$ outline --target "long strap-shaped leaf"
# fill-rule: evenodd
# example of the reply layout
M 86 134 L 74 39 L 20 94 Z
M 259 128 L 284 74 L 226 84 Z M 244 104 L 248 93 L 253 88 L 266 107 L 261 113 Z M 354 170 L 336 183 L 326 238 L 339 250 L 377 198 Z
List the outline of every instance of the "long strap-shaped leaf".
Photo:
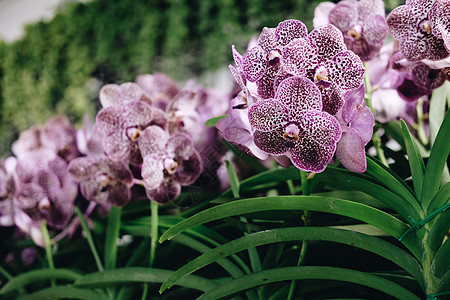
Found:
M 401 119 L 402 133 L 404 140 L 412 177 L 415 193 L 416 191 L 416 196 L 420 202 L 421 200 L 423 184 L 424 174 L 425 168 L 423 160 L 418 150 L 416 145 L 412 139 L 407 126 L 405 122 Z
M 426 241 L 427 246 L 433 251 L 437 251 L 438 249 L 441 245 L 443 240 L 449 229 L 450 219 L 450 209 L 441 214 L 431 228 Z
M 160 238 L 160 243 L 187 229 L 196 225 L 221 219 L 232 216 L 241 215 L 256 212 L 275 210 L 307 210 L 316 211 L 341 215 L 353 218 L 370 224 L 399 239 L 408 228 L 403 222 L 391 215 L 382 211 L 369 206 L 354 202 L 330 197 L 310 196 L 279 196 L 275 197 L 270 197 L 243 199 L 219 205 L 205 210 L 175 225 L 167 230 Z M 402 242 L 416 257 L 420 257 L 415 241 L 410 238 L 414 235 L 410 235 Z
M 446 204 L 450 199 L 450 182 L 447 182 L 438 192 L 432 200 L 428 208 L 427 213 L 430 213 L 434 211 L 440 207 Z
M 333 280 L 353 283 L 369 287 L 381 291 L 398 299 L 412 300 L 421 299 L 414 294 L 403 287 L 389 280 L 384 279 L 374 275 L 358 271 L 343 268 L 316 266 L 303 266 L 299 267 L 287 267 L 261 271 L 226 283 L 217 288 L 206 293 L 198 298 L 198 300 L 220 299 L 227 296 L 255 287 L 270 283 L 291 280 L 311 279 L 314 280 Z
M 215 248 L 203 254 L 182 267 L 166 279 L 161 288 L 162 291 L 171 286 L 180 279 L 203 267 L 227 256 L 244 250 L 249 248 L 273 243 L 304 240 L 324 240 L 351 245 L 377 254 L 397 264 L 407 271 L 424 287 L 421 268 L 418 262 L 406 252 L 391 244 L 380 239 L 367 235 L 347 230 L 318 227 L 293 227 L 289 228 L 284 228 L 268 230 L 247 235 Z
M 420 209 L 420 212 L 422 212 L 421 206 L 412 204 L 417 201 L 411 188 L 396 174 L 391 170 L 378 161 L 374 158 L 368 155 L 367 158 L 367 172 L 373 176 L 392 191 L 404 199 L 409 203 L 416 209 Z
M 28 271 L 14 277 L 5 284 L 0 291 L 0 295 L 16 290 L 25 286 L 30 283 L 43 280 L 56 279 L 75 280 L 81 277 L 82 275 L 72 270 L 68 269 L 41 269 L 37 270 Z
M 405 219 L 411 217 L 415 219 L 421 219 L 421 213 L 422 209 L 417 201 L 403 198 L 386 188 L 384 188 L 380 182 L 373 181 L 373 179 L 366 175 L 352 172 L 348 170 L 331 167 L 328 167 L 326 171 L 320 174 L 316 175 L 314 179 L 323 181 L 340 188 L 356 189 L 366 193 L 384 203 L 398 213 Z
M 106 270 L 102 272 L 91 273 L 84 276 L 75 281 L 74 287 L 93 288 L 120 285 L 126 285 L 132 283 L 161 283 L 174 271 L 170 270 L 152 268 L 136 267 L 131 267 L 129 268 L 119 268 L 112 270 Z M 219 285 L 211 280 L 198 276 L 192 275 L 184 278 L 177 283 L 178 285 L 201 291 L 207 291 L 215 288 Z
M 432 148 L 426 167 L 423 180 L 423 186 L 421 198 L 424 209 L 427 209 L 431 201 L 437 192 L 439 188 L 443 170 L 450 151 L 450 117 L 448 112 L 445 118 L 438 133 L 435 141 Z
M 47 300 L 58 299 L 68 299 L 91 300 L 99 300 L 106 299 L 104 300 L 110 299 L 93 290 L 87 289 L 76 288 L 71 286 L 55 286 L 57 287 L 48 288 L 40 290 L 31 294 L 22 296 L 17 299 L 19 300 L 34 300 L 43 299 Z

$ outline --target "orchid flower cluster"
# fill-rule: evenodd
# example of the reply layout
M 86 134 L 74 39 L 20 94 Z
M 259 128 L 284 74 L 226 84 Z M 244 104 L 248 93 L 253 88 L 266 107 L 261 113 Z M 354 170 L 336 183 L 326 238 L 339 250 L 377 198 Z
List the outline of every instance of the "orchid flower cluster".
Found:
M 428 1 L 410 1 L 392 11 L 386 19 L 384 5 L 381 0 L 345 0 L 338 3 L 323 2 L 316 7 L 314 21 L 315 28 L 309 33 L 301 21 L 291 19 L 280 22 L 276 28 L 264 28 L 258 38 L 250 42 L 247 50 L 242 56 L 233 46 L 232 50 L 235 63 L 230 68 L 235 80 L 242 90 L 232 101 L 227 118 L 220 120 L 217 127 L 222 133 L 225 139 L 261 159 L 265 159 L 270 155 L 283 165 L 289 164 L 289 160 L 302 171 L 322 172 L 335 156 L 346 168 L 356 172 L 364 172 L 366 168 L 365 148 L 373 134 L 374 118 L 372 108 L 378 122 L 387 122 L 407 114 L 407 104 L 429 95 L 450 78 L 449 17 L 449 2 L 444 0 Z M 397 41 L 384 45 L 389 32 Z M 370 98 L 369 108 L 364 100 L 365 96 Z M 365 75 L 369 88 L 364 83 Z
M 65 116 L 54 117 L 42 126 L 35 126 L 21 133 L 19 139 L 11 146 L 14 155 L 0 162 L 0 221 L 2 226 L 16 225 L 31 236 L 37 245 L 44 246 L 40 224 L 43 220 L 51 228 L 58 230 L 67 227 L 73 213 L 74 204 L 80 195 L 91 203 L 86 214 L 97 204 L 107 209 L 110 205 L 123 206 L 133 199 L 148 199 L 162 205 L 180 196 L 181 187 L 194 184 L 210 161 L 199 153 L 217 138 L 215 129 L 202 126 L 205 120 L 224 112 L 217 95 L 190 81 L 181 90 L 165 73 L 139 75 L 135 82 L 127 82 L 120 85 L 107 83 L 100 91 L 100 101 L 103 108 L 98 112 L 94 126 L 86 125 L 84 129 L 77 131 Z
M 366 167 L 364 147 L 370 140 L 374 123 L 373 115 L 368 108 L 363 105 L 364 91 L 364 67 L 360 58 L 345 45 L 343 35 L 336 26 L 330 24 L 318 27 L 308 34 L 306 26 L 299 20 L 285 20 L 275 28 L 264 28 L 257 41 L 244 55 L 240 55 L 234 47 L 233 52 L 236 66 L 229 66 L 242 91 L 233 101 L 227 118 L 220 120 L 217 126 L 227 140 L 243 147 L 250 153 L 263 159 L 270 155 L 279 161 L 285 161 L 288 157 L 294 165 L 303 171 L 322 172 L 335 155 L 347 168 L 362 173 Z

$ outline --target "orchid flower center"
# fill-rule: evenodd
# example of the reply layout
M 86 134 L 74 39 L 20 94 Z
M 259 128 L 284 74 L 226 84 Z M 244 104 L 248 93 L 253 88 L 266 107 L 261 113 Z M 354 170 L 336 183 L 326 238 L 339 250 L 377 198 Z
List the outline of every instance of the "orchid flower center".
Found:
M 355 25 L 355 26 L 348 30 L 347 34 L 354 39 L 359 39 L 361 38 L 362 28 L 360 25 Z
M 420 30 L 424 33 L 429 34 L 431 33 L 431 25 L 429 21 L 428 20 L 424 20 L 426 21 L 421 22 L 420 26 Z
M 329 81 L 328 80 L 328 73 L 327 69 L 323 66 L 319 66 L 316 70 L 314 78 L 314 81 L 317 82 L 321 80 Z
M 51 204 L 48 198 L 44 197 L 46 198 L 41 199 L 39 202 L 38 207 L 40 211 L 49 211 L 51 208 Z
M 108 176 L 105 174 L 101 174 L 97 179 L 98 183 L 103 187 L 105 187 L 109 185 L 110 184 L 110 180 L 109 176 Z
M 132 142 L 136 142 L 139 138 L 141 133 L 141 130 L 139 128 L 133 127 L 131 127 L 127 129 L 127 136 Z
M 275 50 L 271 50 L 268 56 L 269 62 L 269 63 L 272 67 L 277 68 L 281 63 L 281 55 L 279 51 Z
M 294 140 L 294 141 L 298 140 L 300 131 L 297 125 L 293 124 L 289 124 L 285 129 L 283 136 L 284 139 L 290 141 Z
M 163 164 L 164 162 L 164 168 L 167 172 L 170 176 L 171 175 L 175 174 L 179 166 L 177 162 L 170 158 L 165 158 Z

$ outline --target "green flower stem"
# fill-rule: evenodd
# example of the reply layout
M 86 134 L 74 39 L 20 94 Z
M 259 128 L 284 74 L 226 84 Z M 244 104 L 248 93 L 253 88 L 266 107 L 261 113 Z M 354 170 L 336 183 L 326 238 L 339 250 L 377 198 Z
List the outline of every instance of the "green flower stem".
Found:
M 302 195 L 307 196 L 310 194 L 309 188 L 308 177 L 308 173 L 304 171 L 300 170 L 301 183 Z M 309 241 L 305 240 L 300 243 L 300 250 L 299 257 L 297 262 L 297 266 L 301 266 L 303 264 L 309 244 Z M 305 226 L 309 226 L 311 217 L 310 211 L 304 210 L 301 218 Z M 292 280 L 287 298 L 289 300 L 293 298 L 295 291 L 297 280 Z
M 374 129 L 372 139 L 373 144 L 376 150 L 377 156 L 380 160 L 385 166 L 388 166 L 387 160 L 385 156 L 384 151 L 381 146 L 382 146 L 381 140 L 377 133 L 377 129 L 375 127 Z M 373 114 L 372 98 L 372 94 L 374 90 L 371 85 L 368 73 L 366 70 L 364 78 L 364 83 L 366 91 L 365 96 L 365 101 L 367 105 L 372 112 Z M 364 65 L 367 70 L 367 64 L 365 63 Z
M 80 221 L 83 231 L 84 232 L 89 245 L 91 251 L 94 257 L 97 267 L 99 271 L 104 271 L 104 268 L 101 261 L 97 251 L 95 247 L 95 244 L 88 225 L 87 222 L 79 208 L 75 206 L 75 212 L 77 215 Z
M 52 242 L 51 242 L 45 219 L 41 223 L 41 230 L 44 240 L 46 256 L 48 264 L 50 270 L 54 270 L 55 269 L 54 264 L 52 252 Z M 52 287 L 56 286 L 55 280 L 51 278 L 51 285 Z
M 158 215 L 158 205 L 155 201 L 150 201 L 151 203 L 151 231 L 150 235 L 151 239 L 150 252 L 149 267 L 153 267 L 155 257 L 157 241 L 158 241 L 158 222 L 159 224 Z

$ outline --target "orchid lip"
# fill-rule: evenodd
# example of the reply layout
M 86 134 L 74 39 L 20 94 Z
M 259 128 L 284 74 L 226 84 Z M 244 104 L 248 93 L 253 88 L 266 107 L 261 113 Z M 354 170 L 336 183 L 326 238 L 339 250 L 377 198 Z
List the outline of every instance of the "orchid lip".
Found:
M 293 124 L 289 124 L 285 129 L 285 131 L 283 135 L 283 138 L 288 141 L 295 141 L 299 139 L 299 135 L 300 131 L 297 125 Z
M 139 128 L 133 127 L 131 127 L 127 129 L 127 136 L 132 142 L 136 142 L 139 138 L 141 133 L 141 130 Z
M 361 38 L 362 27 L 359 25 L 355 25 L 355 26 L 348 30 L 347 34 L 351 37 L 357 40 Z
M 177 162 L 170 158 L 166 158 L 164 161 L 164 168 L 167 172 L 167 173 L 171 175 L 175 174 L 179 166 Z

